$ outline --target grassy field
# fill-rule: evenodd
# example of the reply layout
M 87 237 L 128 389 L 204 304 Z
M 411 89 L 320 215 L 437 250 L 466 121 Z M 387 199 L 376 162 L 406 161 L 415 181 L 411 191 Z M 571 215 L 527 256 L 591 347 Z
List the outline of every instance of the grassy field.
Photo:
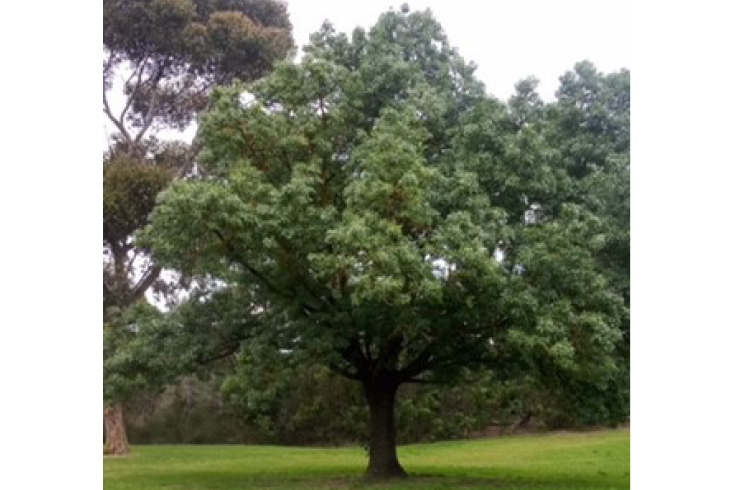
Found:
M 589 433 L 507 437 L 503 438 L 403 446 L 399 448 L 400 460 L 411 476 L 408 480 L 382 484 L 368 483 L 361 479 L 367 460 L 362 448 L 303 448 L 260 446 L 135 446 L 129 456 L 122 458 L 104 458 L 104 490 L 281 490 L 286 489 L 335 490 L 361 488 L 373 490 L 496 489 L 513 490 L 542 489 L 616 490 L 629 488 L 630 435 L 628 431 L 605 431 Z

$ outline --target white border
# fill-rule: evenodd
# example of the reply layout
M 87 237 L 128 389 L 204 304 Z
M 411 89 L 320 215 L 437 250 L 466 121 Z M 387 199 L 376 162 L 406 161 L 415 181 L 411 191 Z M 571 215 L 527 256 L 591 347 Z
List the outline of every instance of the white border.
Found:
M 731 11 L 727 2 L 636 2 L 634 18 L 632 174 L 632 307 L 633 311 L 632 340 L 632 486 L 633 490 L 664 489 L 735 489 L 735 474 L 732 467 L 734 430 L 735 323 L 733 319 L 733 278 L 735 274 L 735 237 L 732 214 L 735 163 L 732 150 L 735 108 L 732 92 L 733 69 Z
M 102 489 L 101 422 L 102 394 L 101 343 L 102 339 L 99 247 L 102 224 L 101 194 L 99 76 L 102 2 L 49 2 L 14 2 L 3 5 L 3 27 L 0 31 L 3 64 L 0 92 L 4 96 L 0 118 L 3 123 L 0 180 L 0 254 L 2 265 L 0 324 L 0 371 L 3 381 L 0 408 L 0 432 L 2 436 L 2 465 L 0 489 Z
M 633 489 L 732 489 L 735 485 L 732 461 L 735 341 L 733 315 L 734 241 L 732 211 L 734 103 L 732 94 L 733 68 L 731 16 L 728 2 L 676 2 L 634 3 L 633 78 L 633 382 L 632 387 Z M 2 175 L 0 181 L 2 288 L 0 367 L 4 382 L 0 418 L 4 450 L 0 488 L 101 488 L 101 326 L 99 280 L 99 238 L 101 226 L 99 144 L 99 45 L 102 2 L 13 3 L 4 6 L 3 17 L 8 21 L 0 33 L 4 56 L 0 92 L 4 95 Z

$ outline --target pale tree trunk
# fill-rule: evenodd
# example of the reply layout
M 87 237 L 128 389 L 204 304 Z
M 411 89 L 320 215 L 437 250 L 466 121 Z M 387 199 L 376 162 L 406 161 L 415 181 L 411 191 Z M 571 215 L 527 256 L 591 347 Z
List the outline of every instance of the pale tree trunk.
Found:
M 104 421 L 105 443 L 104 453 L 112 455 L 127 455 L 130 451 L 124 421 L 122 404 L 117 403 L 108 407 L 104 408 L 103 415 Z
M 405 477 L 406 473 L 398 461 L 396 447 L 397 443 L 394 413 L 395 401 L 398 385 L 391 383 L 364 384 L 366 398 L 369 406 L 370 415 L 369 442 L 369 461 L 366 475 L 370 478 L 381 479 Z

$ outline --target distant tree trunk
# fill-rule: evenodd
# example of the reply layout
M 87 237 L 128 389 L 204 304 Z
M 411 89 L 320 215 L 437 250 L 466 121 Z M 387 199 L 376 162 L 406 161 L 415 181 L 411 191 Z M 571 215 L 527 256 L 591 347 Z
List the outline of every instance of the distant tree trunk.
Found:
M 130 450 L 123 418 L 123 411 L 122 404 L 118 403 L 104 409 L 103 413 L 105 436 L 105 444 L 104 453 L 114 455 L 124 455 L 129 454 Z
M 365 382 L 363 385 L 370 413 L 369 430 L 369 461 L 367 472 L 368 478 L 383 479 L 405 477 L 406 473 L 398 461 L 396 448 L 397 444 L 394 414 L 395 400 L 399 384 L 387 382 L 377 382 L 373 383 Z
M 511 431 L 512 432 L 513 432 L 520 429 L 524 429 L 528 427 L 530 423 L 532 416 L 532 412 L 528 411 L 517 423 L 512 426 Z

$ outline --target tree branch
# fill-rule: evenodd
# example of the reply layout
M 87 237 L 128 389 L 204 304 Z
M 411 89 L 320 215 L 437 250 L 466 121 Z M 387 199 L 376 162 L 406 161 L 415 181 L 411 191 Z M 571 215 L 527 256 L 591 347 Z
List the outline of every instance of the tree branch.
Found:
M 132 294 L 132 301 L 139 299 L 143 296 L 148 289 L 158 278 L 162 269 L 159 265 L 153 265 L 143 276 L 139 282 L 133 287 Z
M 404 381 L 405 382 L 409 382 L 417 376 L 429 369 L 433 360 L 431 350 L 432 344 L 428 344 L 424 349 L 416 358 L 400 370 L 399 374 Z
M 150 127 L 153 121 L 155 112 L 154 112 L 157 102 L 157 96 L 158 94 L 156 90 L 160 81 L 164 76 L 167 66 L 167 62 L 164 62 L 159 65 L 155 76 L 150 81 L 151 85 L 150 89 L 152 94 L 147 113 L 144 118 L 142 127 L 136 136 L 133 144 L 138 145 Z
M 235 354 L 240 348 L 242 344 L 242 341 L 247 340 L 250 336 L 242 336 L 233 342 L 232 344 L 222 351 L 209 357 L 197 358 L 196 363 L 200 365 L 205 365 L 220 360 L 227 358 Z
M 253 267 L 243 258 L 241 254 L 234 249 L 229 242 L 219 230 L 215 229 L 213 231 L 221 241 L 229 255 L 232 261 L 242 266 L 267 288 L 273 292 L 283 297 L 294 299 L 294 295 L 280 289 L 262 273 Z M 308 304 L 302 303 L 303 308 L 310 312 L 315 312 L 319 310 Z
M 110 120 L 120 132 L 126 141 L 126 142 L 131 143 L 131 138 L 128 132 L 124 126 L 121 121 L 117 120 L 112 113 L 109 104 L 107 97 L 107 91 L 103 89 L 103 111 Z
M 127 102 L 120 115 L 119 120 L 122 122 L 124 122 L 127 112 L 131 106 L 142 84 L 141 82 L 144 71 L 145 64 L 147 61 L 147 55 L 139 63 L 131 75 L 125 83 L 125 87 L 129 84 L 133 77 L 137 73 L 138 74 L 135 87 L 133 91 L 129 97 Z
M 371 362 L 369 362 L 359 345 L 359 340 L 355 337 L 353 337 L 348 346 L 342 351 L 341 355 L 344 360 L 355 368 L 360 379 L 366 378 L 371 369 Z
M 402 335 L 394 335 L 386 341 L 386 343 L 380 346 L 380 350 L 377 354 L 377 363 L 380 368 L 393 370 L 399 355 L 403 347 L 403 339 Z
M 275 239 L 286 255 L 283 262 L 285 271 L 292 277 L 297 284 L 300 284 L 307 294 L 320 303 L 328 309 L 332 308 L 333 304 L 330 300 L 330 293 L 325 291 L 323 296 L 318 293 L 311 284 L 315 282 L 309 274 L 303 271 L 298 262 L 290 259 L 295 253 L 293 248 L 284 238 L 279 236 Z M 315 286 L 318 287 L 317 283 Z

